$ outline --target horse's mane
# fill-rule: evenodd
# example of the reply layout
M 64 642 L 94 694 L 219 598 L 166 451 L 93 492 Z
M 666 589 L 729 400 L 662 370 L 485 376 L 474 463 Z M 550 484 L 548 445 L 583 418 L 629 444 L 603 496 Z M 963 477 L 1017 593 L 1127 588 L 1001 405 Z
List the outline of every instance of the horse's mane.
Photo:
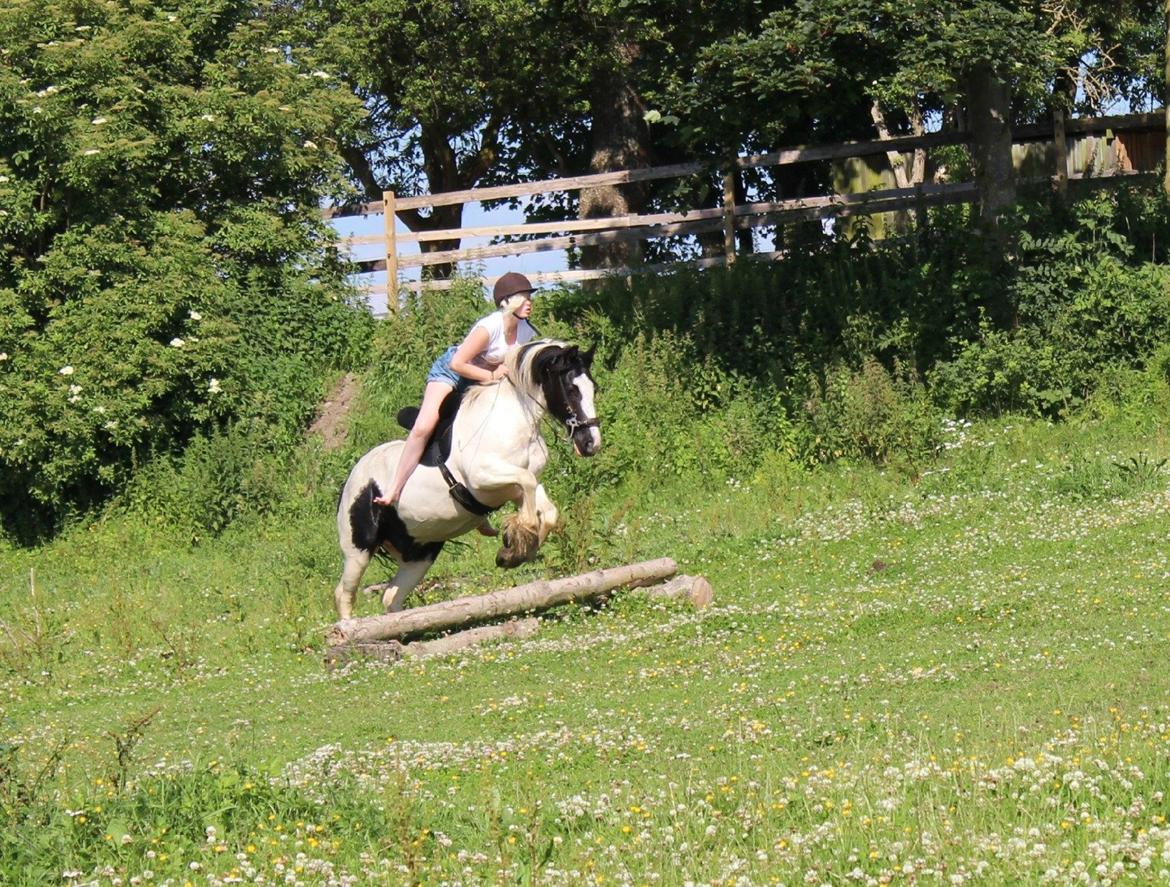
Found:
M 514 346 L 505 353 L 504 362 L 508 369 L 508 377 L 516 388 L 527 393 L 543 405 L 543 395 L 539 381 L 535 377 L 533 371 L 537 357 L 542 353 L 553 348 L 568 348 L 567 342 L 553 339 L 537 339 L 522 345 Z M 464 395 L 464 403 L 469 404 L 484 396 L 486 392 L 494 390 L 496 383 L 471 385 Z

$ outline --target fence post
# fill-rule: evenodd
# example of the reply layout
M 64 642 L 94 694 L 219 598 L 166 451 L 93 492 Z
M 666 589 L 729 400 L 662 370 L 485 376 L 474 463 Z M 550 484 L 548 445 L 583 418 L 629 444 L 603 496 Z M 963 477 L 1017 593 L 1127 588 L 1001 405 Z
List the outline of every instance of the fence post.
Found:
M 386 284 L 387 300 L 387 310 L 391 313 L 396 313 L 399 307 L 398 300 L 398 260 L 396 240 L 396 197 L 394 191 L 383 191 L 385 241 L 386 245 L 386 266 L 387 280 Z
M 733 265 L 736 259 L 735 240 L 735 178 L 734 171 L 730 171 L 723 176 L 723 215 L 724 253 L 727 267 Z

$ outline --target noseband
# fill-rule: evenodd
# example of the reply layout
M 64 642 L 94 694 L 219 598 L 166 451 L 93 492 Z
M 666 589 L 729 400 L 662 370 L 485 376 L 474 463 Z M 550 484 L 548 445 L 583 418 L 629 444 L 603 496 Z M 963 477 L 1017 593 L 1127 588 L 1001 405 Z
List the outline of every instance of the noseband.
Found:
M 580 420 L 574 411 L 570 407 L 568 417 L 562 421 L 567 431 L 569 441 L 577 430 L 595 427 L 600 429 L 601 423 L 600 419 L 596 417 L 591 419 L 584 420 Z

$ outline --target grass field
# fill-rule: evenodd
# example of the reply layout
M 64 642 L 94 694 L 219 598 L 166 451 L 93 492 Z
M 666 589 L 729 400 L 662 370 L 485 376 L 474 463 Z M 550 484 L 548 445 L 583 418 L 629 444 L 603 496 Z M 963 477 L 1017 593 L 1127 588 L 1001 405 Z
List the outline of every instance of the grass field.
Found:
M 476 537 L 444 554 L 415 604 L 596 566 L 667 556 L 714 584 L 715 606 L 701 612 L 625 594 L 600 611 L 574 608 L 548 615 L 537 638 L 426 661 L 324 670 L 321 651 L 338 565 L 331 514 L 338 464 L 304 474 L 299 502 L 193 547 L 165 529 L 118 518 L 76 528 L 41 550 L 0 549 L 4 744 L 0 749 L 0 883 L 613 884 L 1164 883 L 1170 879 L 1170 572 L 1166 436 L 1114 421 L 1058 427 L 1018 421 L 949 426 L 939 460 L 915 477 L 844 465 L 810 472 L 777 460 L 715 489 L 690 482 L 648 484 L 568 512 L 575 523 L 538 563 L 508 575 L 492 568 L 493 541 Z

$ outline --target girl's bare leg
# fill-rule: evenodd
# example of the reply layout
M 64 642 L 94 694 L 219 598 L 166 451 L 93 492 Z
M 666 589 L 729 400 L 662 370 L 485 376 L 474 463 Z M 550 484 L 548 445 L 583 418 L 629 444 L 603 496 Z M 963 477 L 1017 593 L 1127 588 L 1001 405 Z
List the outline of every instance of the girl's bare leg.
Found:
M 400 497 L 403 487 L 418 464 L 427 443 L 437 423 L 440 405 L 453 386 L 444 382 L 433 381 L 427 384 L 419 413 L 409 434 L 397 464 L 395 474 L 389 493 L 373 500 L 375 504 L 385 506 L 395 505 Z

